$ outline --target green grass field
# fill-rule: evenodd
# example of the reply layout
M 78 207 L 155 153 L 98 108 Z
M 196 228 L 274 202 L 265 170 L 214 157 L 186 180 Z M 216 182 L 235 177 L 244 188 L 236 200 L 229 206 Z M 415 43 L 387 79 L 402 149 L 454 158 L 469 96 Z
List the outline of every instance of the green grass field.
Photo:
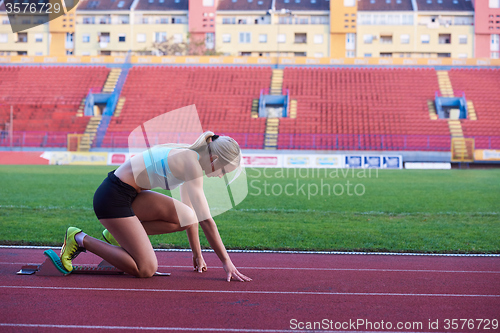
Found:
M 500 253 L 500 170 L 374 170 L 370 171 L 341 169 L 330 170 L 294 169 L 267 169 L 266 174 L 260 169 L 247 169 L 249 196 L 235 208 L 215 218 L 226 247 L 232 249 L 290 249 L 303 250 L 450 253 Z M 112 167 L 56 166 L 0 166 L 0 244 L 61 245 L 65 230 L 69 225 L 78 226 L 92 236 L 99 237 L 103 228 L 95 216 L 92 207 L 93 193 Z M 150 237 L 153 245 L 160 248 L 188 248 L 187 236 L 184 232 Z M 209 246 L 203 235 L 201 241 L 203 246 Z

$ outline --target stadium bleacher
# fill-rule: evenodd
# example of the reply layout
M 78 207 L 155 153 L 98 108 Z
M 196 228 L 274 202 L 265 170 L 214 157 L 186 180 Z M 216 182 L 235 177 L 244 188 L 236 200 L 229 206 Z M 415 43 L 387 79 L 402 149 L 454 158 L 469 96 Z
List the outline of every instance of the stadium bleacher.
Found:
M 289 89 L 291 99 L 296 99 L 298 104 L 297 119 L 282 119 L 280 123 L 278 148 L 319 149 L 331 148 L 357 150 L 433 150 L 437 147 L 449 147 L 450 143 L 448 127 L 446 120 L 430 120 L 426 100 L 433 100 L 435 91 L 439 90 L 435 69 L 391 68 L 286 68 L 284 72 L 284 89 Z M 317 135 L 296 136 L 300 133 Z M 340 135 L 335 136 L 327 135 L 332 133 Z M 432 142 L 427 141 L 432 137 Z
M 127 147 L 127 135 L 135 128 L 144 122 L 161 114 L 189 105 L 195 104 L 204 130 L 210 130 L 220 134 L 232 135 L 244 148 L 262 148 L 265 125 L 265 119 L 250 119 L 252 99 L 258 97 L 262 88 L 269 86 L 272 70 L 268 67 L 191 67 L 149 66 L 131 68 L 121 95 L 127 99 L 120 116 L 112 119 L 103 142 L 103 147 L 112 146 Z
M 65 133 L 83 133 L 88 122 L 88 117 L 77 117 L 76 113 L 82 101 L 86 96 L 90 88 L 102 88 L 110 69 L 103 66 L 0 66 L 0 122 L 5 123 L 9 121 L 11 104 L 13 106 L 14 132 L 27 132 L 22 135 L 16 137 L 21 145 L 30 147 L 64 147 L 67 141 Z
M 410 67 L 401 68 L 339 67 L 324 68 L 288 67 L 284 69 L 283 87 L 298 104 L 296 119 L 282 118 L 279 125 L 278 149 L 375 150 L 406 150 L 449 151 L 451 140 L 447 120 L 430 120 L 427 101 L 432 101 L 439 87 L 435 69 Z M 272 67 L 224 66 L 133 66 L 130 71 L 120 96 L 126 99 L 119 117 L 112 117 L 102 144 L 103 148 L 126 148 L 128 134 L 139 125 L 161 114 L 195 103 L 204 130 L 211 130 L 217 133 L 231 135 L 245 148 L 261 149 L 264 143 L 265 119 L 251 117 L 252 100 L 258 98 L 262 89 L 269 88 L 272 74 Z M 15 144 L 27 147 L 65 147 L 67 133 L 83 133 L 89 117 L 76 117 L 76 111 L 91 88 L 102 88 L 110 69 L 103 66 L 1 66 L 0 71 L 0 123 L 8 122 L 11 104 L 13 104 L 15 131 L 23 133 Z M 461 120 L 465 137 L 475 137 L 477 148 L 494 148 L 500 146 L 499 138 L 500 118 L 496 109 L 500 102 L 500 73 L 498 69 L 471 69 L 453 68 L 448 72 L 454 90 L 464 92 L 468 100 L 473 101 L 478 120 Z
M 477 121 L 462 121 L 462 127 L 465 137 L 474 137 L 476 148 L 481 148 L 500 147 L 500 114 L 499 110 L 500 100 L 500 70 L 496 69 L 450 69 L 449 76 L 453 86 L 456 91 L 463 91 L 467 99 L 473 102 L 478 117 Z

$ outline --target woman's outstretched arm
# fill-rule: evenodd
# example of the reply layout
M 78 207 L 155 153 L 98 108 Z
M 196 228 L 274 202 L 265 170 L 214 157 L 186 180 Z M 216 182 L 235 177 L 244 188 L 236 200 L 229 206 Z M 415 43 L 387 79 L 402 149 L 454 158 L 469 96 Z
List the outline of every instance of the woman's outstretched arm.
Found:
M 193 265 L 194 269 L 201 273 L 202 272 L 207 270 L 207 266 L 202 255 L 200 242 L 199 237 L 199 232 L 198 223 L 194 223 L 189 226 L 186 230 L 187 235 L 190 246 L 193 256 Z M 189 196 L 186 192 L 186 190 L 182 184 L 180 188 L 181 201 L 192 209 L 193 209 Z
M 219 232 L 214 220 L 210 218 L 201 222 L 199 222 L 209 243 L 214 251 L 222 262 L 223 267 L 227 274 L 227 281 L 229 282 L 233 276 L 237 280 L 244 282 L 245 281 L 251 281 L 252 279 L 244 275 L 238 271 L 232 262 L 228 254 L 220 236 Z
M 236 268 L 229 257 L 221 238 L 215 222 L 211 216 L 209 206 L 203 190 L 203 175 L 199 166 L 194 168 L 195 164 L 187 164 L 185 167 L 186 174 L 190 175 L 189 180 L 182 185 L 185 196 L 188 196 L 191 206 L 194 210 L 196 217 L 199 222 L 210 245 L 220 259 L 227 274 L 227 281 L 230 281 L 233 276 L 236 280 L 243 281 L 251 281 L 250 278 L 240 273 Z

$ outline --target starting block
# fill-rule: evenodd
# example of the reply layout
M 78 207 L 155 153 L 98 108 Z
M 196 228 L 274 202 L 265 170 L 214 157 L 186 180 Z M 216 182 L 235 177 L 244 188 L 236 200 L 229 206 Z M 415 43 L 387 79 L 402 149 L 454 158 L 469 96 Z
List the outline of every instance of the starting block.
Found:
M 73 271 L 67 271 L 64 267 L 58 255 L 51 249 L 44 251 L 44 255 L 48 258 L 40 265 L 25 265 L 15 274 L 22 275 L 31 275 L 33 274 L 41 276 L 65 276 L 71 274 L 90 274 L 109 275 L 124 274 L 124 272 L 113 266 L 104 260 L 99 265 L 83 265 L 73 266 Z M 171 273 L 164 273 L 156 272 L 154 276 L 169 276 Z

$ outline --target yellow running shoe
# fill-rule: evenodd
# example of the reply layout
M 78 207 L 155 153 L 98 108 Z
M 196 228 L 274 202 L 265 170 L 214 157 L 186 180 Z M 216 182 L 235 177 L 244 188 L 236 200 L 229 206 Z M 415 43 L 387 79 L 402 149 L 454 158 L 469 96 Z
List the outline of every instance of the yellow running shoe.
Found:
M 120 246 L 119 244 L 110 232 L 106 229 L 102 232 L 102 235 L 105 241 L 112 245 L 119 246 Z
M 81 229 L 74 227 L 69 227 L 66 232 L 63 246 L 62 247 L 60 257 L 62 263 L 65 269 L 70 272 L 73 270 L 72 261 L 75 258 L 82 252 L 86 252 L 85 248 L 79 247 L 75 239 L 75 235 L 82 231 Z

